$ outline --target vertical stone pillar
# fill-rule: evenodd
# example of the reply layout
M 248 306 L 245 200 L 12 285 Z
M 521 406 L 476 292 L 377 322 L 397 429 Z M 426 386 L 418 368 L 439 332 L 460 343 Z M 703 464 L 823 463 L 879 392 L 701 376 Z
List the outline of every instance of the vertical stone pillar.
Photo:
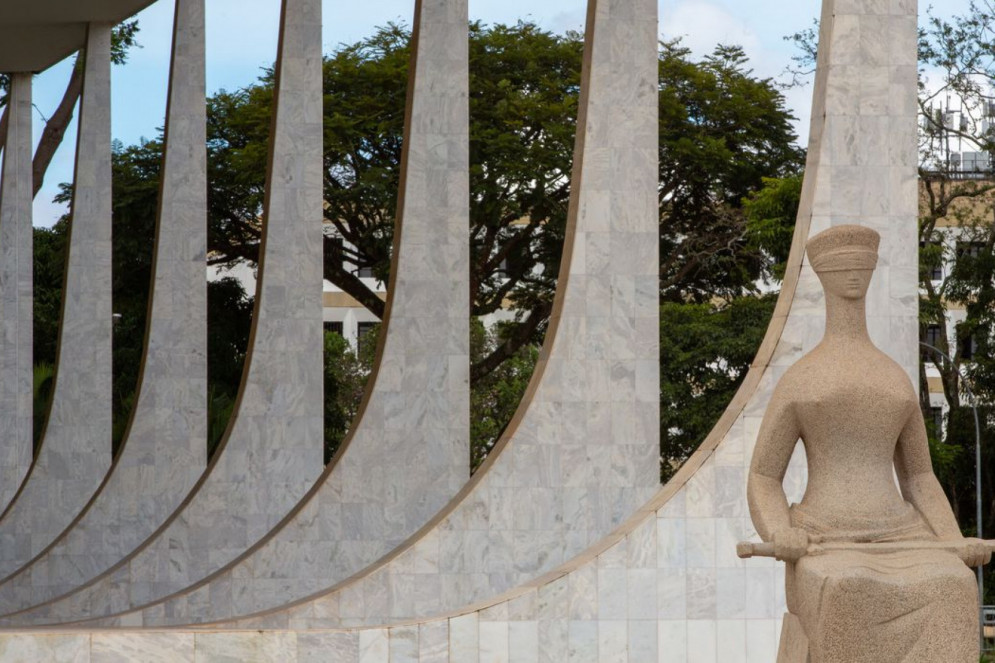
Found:
M 380 345 L 370 385 L 357 420 L 317 491 L 310 493 L 293 515 L 270 534 L 264 544 L 206 582 L 143 611 L 143 624 L 156 625 L 214 622 L 276 609 L 342 582 L 384 556 L 431 520 L 466 483 L 469 473 L 469 169 L 468 9 L 466 0 L 416 2 L 408 106 L 390 282 Z
M 735 555 L 736 542 L 754 536 L 746 503 L 746 480 L 757 435 L 774 388 L 785 371 L 821 341 L 826 323 L 822 288 L 803 251 L 810 236 L 836 225 L 861 224 L 876 229 L 882 236 L 879 262 L 868 296 L 868 328 L 874 343 L 904 367 L 915 385 L 918 373 L 917 9 L 915 0 L 824 0 L 808 155 L 801 203 L 791 254 L 780 298 L 767 337 L 739 394 L 699 451 L 690 459 L 657 500 L 660 578 L 660 649 L 680 652 L 676 660 L 724 659 L 748 649 L 757 661 L 777 658 L 777 634 L 784 607 L 784 567 L 769 560 L 739 560 Z M 790 503 L 800 501 L 807 480 L 804 451 L 799 445 L 784 483 Z
M 810 223 L 810 236 L 838 224 L 855 223 L 871 227 L 882 235 L 880 259 L 868 297 L 869 330 L 873 341 L 904 367 L 918 389 L 918 279 L 917 0 L 899 0 L 885 4 L 874 0 L 824 0 L 821 24 L 817 74 L 802 213 Z M 805 258 L 795 308 L 806 306 L 800 313 L 816 315 L 821 331 L 823 308 L 818 280 Z
M 63 594 L 113 566 L 155 531 L 179 505 L 205 469 L 207 420 L 206 283 L 207 210 L 204 0 L 177 0 L 152 281 L 143 361 L 137 401 L 116 462 L 102 490 L 69 531 L 64 532 L 42 555 L 0 584 L 0 611 L 7 612 L 26 608 Z
M 395 624 L 463 610 L 543 577 L 603 539 L 644 506 L 659 484 L 659 383 L 657 149 L 657 4 L 655 0 L 590 0 L 581 98 L 568 224 L 554 309 L 540 358 L 523 402 L 489 458 L 463 490 L 432 522 L 378 563 L 312 599 L 225 625 L 241 628 L 327 628 Z M 589 598 L 599 584 L 625 587 L 625 565 L 618 565 L 604 580 L 584 578 L 575 610 L 589 631 L 598 613 Z M 412 109 L 414 124 L 437 122 L 429 107 Z
M 80 106 L 76 168 L 59 337 L 59 347 L 52 401 L 36 460 L 20 492 L 0 520 L 0 575 L 9 574 L 42 550 L 64 530 L 87 503 L 104 478 L 111 461 L 112 398 L 111 224 L 110 24 L 91 24 L 88 29 L 84 62 L 84 85 Z
M 299 503 L 323 471 L 323 344 L 322 301 L 323 221 L 321 0 L 283 0 L 260 256 L 253 322 L 246 365 L 232 420 L 206 474 L 161 528 L 112 568 L 33 613 L 47 621 L 75 620 L 130 611 L 184 590 L 226 567 L 261 541 Z
M 8 123 L 3 159 L 3 171 L 0 177 L 0 326 L 0 422 L 0 513 L 7 506 L 21 484 L 32 462 L 33 450 L 33 240 L 32 217 L 33 184 L 32 165 L 32 74 L 18 73 L 10 76 L 11 85 L 8 100 Z

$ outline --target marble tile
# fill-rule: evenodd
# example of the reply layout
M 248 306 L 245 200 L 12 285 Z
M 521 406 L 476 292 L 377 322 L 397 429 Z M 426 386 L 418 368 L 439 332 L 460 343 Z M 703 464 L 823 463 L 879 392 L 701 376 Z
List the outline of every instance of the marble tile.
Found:
M 204 0 L 180 0 L 176 15 L 166 150 L 162 176 L 148 334 L 137 401 L 119 461 L 95 501 L 59 542 L 26 569 L 45 571 L 21 574 L 0 584 L 0 605 L 4 612 L 25 608 L 65 593 L 111 567 L 153 533 L 179 505 L 206 467 L 207 409 L 207 317 L 206 284 L 207 219 Z
M 6 109 L 8 122 L 4 148 L 3 170 L 0 176 L 0 245 L 6 247 L 0 255 L 0 317 L 3 332 L 0 336 L 0 430 L 7 432 L 0 446 L 0 512 L 5 508 L 21 484 L 32 462 L 33 432 L 33 405 L 30 397 L 33 387 L 33 247 L 32 100 L 32 76 L 28 74 L 15 74 L 10 77 L 10 90 Z
M 129 663 L 137 661 L 152 663 L 193 663 L 195 660 L 194 633 L 98 633 L 90 634 L 90 663 Z
M 111 463 L 111 339 L 111 145 L 110 122 L 110 25 L 93 23 L 88 27 L 84 71 L 85 90 L 80 101 L 79 135 L 74 192 L 59 337 L 60 347 L 48 418 L 35 463 L 0 522 L 0 577 L 5 577 L 36 556 L 66 529 L 98 488 Z M 18 367 L 15 355 L 10 369 L 23 372 L 12 385 L 31 395 L 30 365 Z M 10 320 L 26 317 L 31 325 L 30 297 Z M 22 238 L 17 244 L 30 255 L 30 238 Z M 21 132 L 28 130 L 18 115 L 13 125 Z M 10 203 L 20 209 L 30 206 L 30 190 L 27 201 Z M 28 328 L 12 326 L 9 331 L 20 334 Z M 0 302 L 11 296 L 0 292 Z M 17 281 L 26 283 L 27 272 Z M 18 92 L 25 92 L 22 80 Z M 25 408 L 31 408 L 30 396 Z
M 87 634 L 0 634 L 0 660 L 22 663 L 41 661 L 53 663 L 90 663 L 90 640 Z

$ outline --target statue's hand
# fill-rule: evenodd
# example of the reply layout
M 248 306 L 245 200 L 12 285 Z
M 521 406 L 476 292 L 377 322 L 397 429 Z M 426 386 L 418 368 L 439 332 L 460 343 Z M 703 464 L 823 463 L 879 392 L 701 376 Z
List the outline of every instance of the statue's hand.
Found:
M 798 528 L 789 528 L 775 532 L 773 538 L 775 557 L 778 561 L 796 562 L 807 554 L 810 541 L 808 533 L 806 530 Z
M 992 555 L 992 550 L 990 546 L 980 539 L 974 538 L 965 538 L 963 544 L 964 545 L 962 557 L 968 567 L 975 568 L 986 565 L 991 561 Z

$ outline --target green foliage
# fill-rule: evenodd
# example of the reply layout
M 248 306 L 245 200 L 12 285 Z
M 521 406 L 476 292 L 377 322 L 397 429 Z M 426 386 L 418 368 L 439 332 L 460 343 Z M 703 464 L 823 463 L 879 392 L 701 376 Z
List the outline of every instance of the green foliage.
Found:
M 741 297 L 726 304 L 664 303 L 660 307 L 661 381 L 661 474 L 664 481 L 694 452 L 711 430 L 731 400 L 746 374 L 767 329 L 776 301 L 775 294 L 761 297 Z
M 519 349 L 514 356 L 504 362 L 495 370 L 473 385 L 471 392 L 471 419 L 470 423 L 471 453 L 471 471 L 476 471 L 490 452 L 511 420 L 523 397 L 533 373 L 539 354 L 539 348 L 534 345 L 526 345 Z M 493 351 L 494 347 L 501 342 L 502 325 L 496 325 L 490 329 L 486 328 L 478 317 L 471 321 L 471 334 L 470 339 L 471 361 Z
M 248 347 L 253 302 L 236 279 L 231 276 L 215 281 L 209 282 L 207 291 L 208 307 L 207 315 L 208 333 L 207 346 L 208 358 L 208 458 L 212 457 L 225 431 L 236 400 Z
M 802 175 L 798 174 L 780 179 L 763 177 L 763 189 L 750 193 L 742 202 L 746 221 L 747 247 L 753 254 L 760 253 L 770 258 L 769 264 L 764 264 L 761 271 L 763 276 L 768 282 L 783 280 L 793 238 L 795 221 L 798 214 L 802 188 Z
M 675 461 L 685 457 L 721 411 L 744 362 L 760 342 L 753 328 L 758 278 L 778 279 L 785 237 L 790 237 L 797 172 L 801 159 L 783 98 L 772 81 L 755 78 L 741 49 L 721 46 L 701 60 L 676 43 L 665 43 L 660 53 L 661 296 L 682 339 L 696 342 L 664 378 L 665 408 L 692 407 L 690 420 L 671 432 L 664 452 Z M 488 333 L 475 323 L 473 346 L 473 465 L 478 466 L 511 418 L 531 376 L 554 297 L 568 203 L 583 45 L 580 34 L 555 35 L 525 21 L 514 25 L 470 25 L 471 312 L 475 317 L 493 313 L 511 301 L 519 318 Z M 401 153 L 411 34 L 403 27 L 388 24 L 357 44 L 339 46 L 324 62 L 324 177 L 326 221 L 347 244 L 325 239 L 325 277 L 380 315 L 383 301 L 355 276 L 355 267 L 370 267 L 382 281 L 388 278 Z M 236 92 L 221 91 L 208 99 L 209 246 L 212 265 L 257 260 L 273 93 L 273 72 L 267 70 L 257 84 Z M 120 417 L 130 407 L 142 345 L 161 145 L 157 140 L 115 150 L 115 311 L 120 317 L 115 330 L 115 409 Z M 220 281 L 209 288 L 211 445 L 216 444 L 237 392 L 248 336 L 251 303 L 234 281 Z M 373 360 L 374 343 L 363 340 L 359 358 L 338 338 L 326 339 L 326 456 L 331 456 L 348 429 Z M 41 271 L 62 272 L 53 266 L 64 248 L 64 225 L 41 236 Z M 37 303 L 40 323 L 57 321 L 57 292 L 50 288 Z M 740 347 L 727 335 L 714 335 L 707 321 L 725 317 L 745 334 Z M 43 332 L 35 338 L 39 347 L 54 348 L 54 341 Z
M 57 358 L 58 334 L 61 309 L 63 278 L 66 259 L 68 220 L 64 218 L 58 222 L 50 229 L 35 227 L 34 233 L 33 273 L 34 281 L 33 306 L 34 317 L 33 326 L 33 347 L 35 364 L 46 364 L 54 366 Z
M 33 371 L 33 451 L 37 453 L 41 435 L 50 404 L 54 377 L 54 368 L 52 364 L 46 363 L 34 364 Z
M 209 384 L 208 393 L 208 420 L 207 443 L 207 458 L 212 458 L 218 447 L 229 424 L 231 416 L 234 410 L 235 400 L 226 389 L 217 383 Z
M 666 300 L 706 302 L 716 296 L 729 299 L 754 290 L 754 284 L 763 274 L 766 257 L 747 242 L 746 220 L 742 208 L 743 199 L 764 188 L 764 179 L 794 175 L 803 162 L 783 96 L 771 79 L 755 79 L 741 48 L 720 46 L 710 55 L 696 62 L 688 49 L 676 41 L 663 43 L 660 58 L 660 113 L 661 297 Z
M 326 464 L 331 461 L 349 430 L 356 416 L 372 366 L 372 350 L 367 350 L 371 346 L 375 346 L 377 334 L 375 329 L 368 332 L 361 345 L 363 358 L 358 357 L 348 342 L 338 333 L 326 332 L 324 346 L 324 387 L 325 393 L 324 456 Z

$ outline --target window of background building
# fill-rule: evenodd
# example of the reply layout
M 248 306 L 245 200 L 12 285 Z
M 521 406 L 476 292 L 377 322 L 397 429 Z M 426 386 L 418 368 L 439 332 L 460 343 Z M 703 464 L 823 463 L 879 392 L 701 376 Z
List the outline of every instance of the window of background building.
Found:
M 343 337 L 343 322 L 325 321 L 323 326 L 325 332 L 333 332 Z
M 943 277 L 943 269 L 942 263 L 935 266 L 931 269 L 931 275 L 930 277 L 932 281 L 942 281 Z M 921 249 L 926 248 L 927 243 L 923 241 L 920 241 L 919 245 Z M 936 245 L 931 243 L 930 246 L 934 246 Z
M 959 335 L 959 348 L 960 358 L 963 360 L 971 361 L 977 351 L 977 341 L 974 335 Z
M 962 257 L 977 258 L 985 249 L 986 245 L 982 242 L 957 242 L 956 253 L 958 259 Z
M 941 335 L 941 327 L 937 324 L 931 324 L 926 327 L 925 342 L 929 345 L 938 348 L 940 347 Z
M 363 278 L 373 278 L 374 276 L 373 267 L 360 267 L 355 272 L 358 277 Z
M 368 333 L 375 328 L 377 324 L 376 322 L 359 322 L 357 328 L 357 354 L 362 355 L 365 349 L 367 343 L 375 343 L 376 339 L 374 335 Z

